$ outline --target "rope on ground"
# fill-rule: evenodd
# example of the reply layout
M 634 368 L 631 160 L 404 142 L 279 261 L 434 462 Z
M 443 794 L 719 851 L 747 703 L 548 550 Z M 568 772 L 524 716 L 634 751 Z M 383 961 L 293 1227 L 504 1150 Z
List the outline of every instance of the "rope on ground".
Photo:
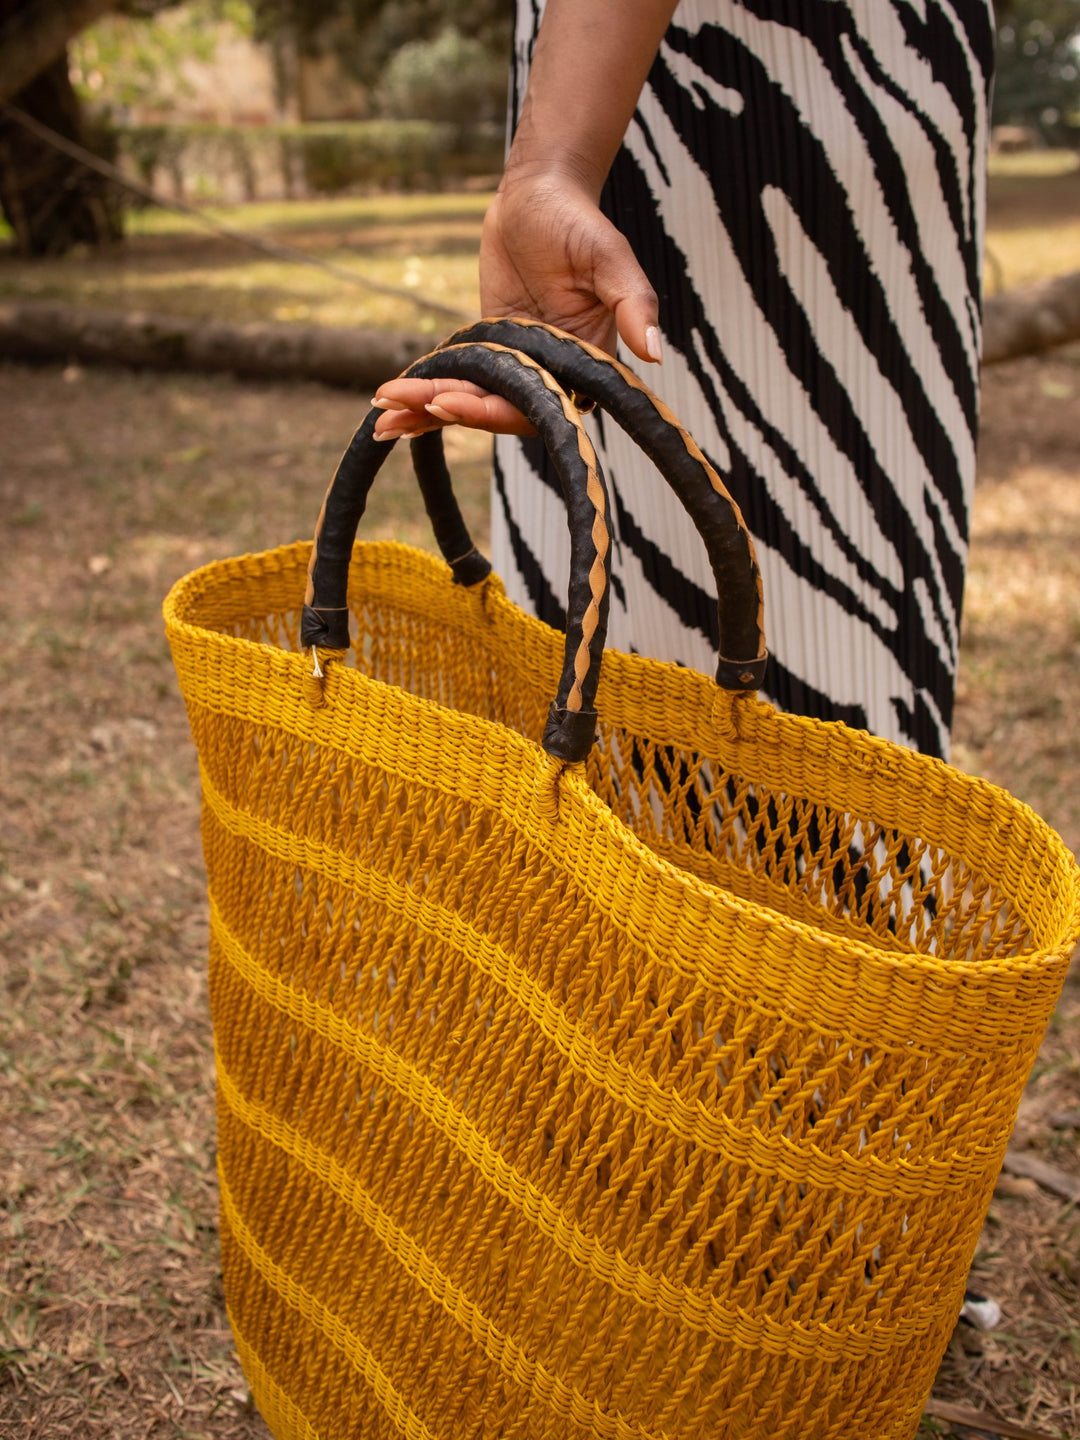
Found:
M 214 220 L 196 207 L 184 201 L 165 196 L 144 183 L 124 174 L 119 168 L 51 129 L 18 107 L 6 102 L 0 102 L 0 111 L 41 140 L 74 160 L 160 208 L 172 210 L 192 218 L 212 233 L 285 261 L 302 264 L 319 269 L 337 278 L 379 294 L 402 300 L 458 322 L 475 318 L 466 311 L 423 297 L 405 289 L 373 280 L 355 271 L 294 247 L 264 238 Z

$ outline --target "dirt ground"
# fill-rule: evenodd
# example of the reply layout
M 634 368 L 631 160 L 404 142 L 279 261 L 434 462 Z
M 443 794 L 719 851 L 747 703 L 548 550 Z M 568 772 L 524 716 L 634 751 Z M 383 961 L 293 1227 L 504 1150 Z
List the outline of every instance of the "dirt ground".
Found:
M 195 761 L 162 632 L 159 603 L 174 578 L 206 560 L 309 534 L 332 465 L 363 410 L 362 399 L 310 386 L 273 387 L 191 377 L 0 366 L 0 406 L 7 432 L 0 498 L 4 538 L 0 811 L 0 1167 L 0 1434 L 13 1440 L 265 1437 L 230 1344 L 218 1275 L 210 1049 L 203 968 L 206 938 Z M 1080 847 L 1080 354 L 991 370 L 985 379 L 984 422 L 954 759 L 1009 787 Z M 989 1333 L 958 1327 L 934 1397 L 1059 1440 L 1080 1435 L 1080 1210 L 1029 1178 L 1004 1176 L 975 1261 L 975 1286 L 1001 1303 L 1003 1323 Z M 1072 1177 L 1080 1177 L 1080 976 L 1074 968 L 1027 1092 L 1013 1144 Z M 426 544 L 417 504 L 397 455 L 372 507 L 367 535 L 390 534 Z M 486 479 L 483 441 L 455 441 L 466 497 L 479 514 Z M 1018 1433 L 968 1429 L 938 1413 L 923 1422 L 923 1434 Z

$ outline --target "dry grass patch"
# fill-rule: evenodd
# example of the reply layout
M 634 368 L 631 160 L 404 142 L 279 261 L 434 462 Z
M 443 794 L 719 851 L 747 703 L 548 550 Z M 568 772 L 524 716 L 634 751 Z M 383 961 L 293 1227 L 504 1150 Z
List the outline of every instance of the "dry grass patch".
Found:
M 1080 567 L 1080 351 L 1046 360 L 1026 359 L 992 369 L 984 376 L 982 440 L 965 611 L 953 759 L 958 765 L 1003 784 L 1052 822 L 1075 851 L 1080 847 Z M 1080 1210 L 1027 1179 L 1004 1174 L 989 1212 L 973 1268 L 972 1286 L 1000 1302 L 1004 1317 L 1000 1328 L 986 1333 L 957 1328 L 934 1393 L 1067 1440 L 1080 1435 Z M 1066 1175 L 1080 1178 L 1080 964 L 1075 961 L 1025 1093 L 1012 1145 L 1046 1160 Z
M 1080 268 L 1080 158 L 1069 152 L 1052 151 L 996 157 L 992 163 L 988 194 L 988 224 L 986 281 L 988 293 L 1035 282 Z

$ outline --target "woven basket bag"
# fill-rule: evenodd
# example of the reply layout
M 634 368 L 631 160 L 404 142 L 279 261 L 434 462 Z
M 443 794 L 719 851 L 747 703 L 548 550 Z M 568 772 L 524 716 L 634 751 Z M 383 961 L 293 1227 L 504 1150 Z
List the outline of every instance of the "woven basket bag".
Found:
M 997 788 L 862 732 L 780 713 L 755 698 L 764 663 L 757 568 L 737 510 L 691 439 L 627 370 L 547 327 L 493 322 L 462 332 L 407 373 L 468 376 L 523 408 L 547 442 L 566 494 L 572 546 L 565 636 L 513 607 L 465 531 L 435 435 L 413 443 L 418 479 L 446 562 L 394 543 L 352 543 L 368 489 L 389 446 L 373 442 L 374 411 L 353 438 L 325 501 L 316 541 L 209 565 L 178 582 L 165 603 L 166 624 L 201 763 L 211 921 L 211 1000 L 216 1042 L 223 1270 L 235 1341 L 258 1406 L 278 1440 L 509 1440 L 602 1437 L 606 1440 L 910 1440 L 961 1305 L 966 1275 L 1021 1094 L 1080 931 L 1080 872 L 1062 841 L 1028 809 Z M 604 649 L 610 540 L 603 477 L 568 392 L 597 401 L 645 448 L 700 527 L 720 589 L 718 678 Z

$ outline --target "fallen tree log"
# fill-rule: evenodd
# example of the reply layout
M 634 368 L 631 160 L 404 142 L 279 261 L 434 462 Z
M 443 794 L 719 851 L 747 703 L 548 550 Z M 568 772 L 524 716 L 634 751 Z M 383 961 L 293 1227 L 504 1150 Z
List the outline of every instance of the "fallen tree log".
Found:
M 139 368 L 228 372 L 247 378 L 304 379 L 368 390 L 398 373 L 433 346 L 430 339 L 417 334 L 278 323 L 235 324 L 150 313 L 86 310 L 51 302 L 0 301 L 0 357 L 35 362 L 59 361 L 114 364 Z
M 66 361 L 115 364 L 141 368 L 229 372 L 246 378 L 306 379 L 358 389 L 372 388 L 393 375 L 431 348 L 432 340 L 419 334 L 266 322 L 235 325 L 224 322 L 141 312 L 87 310 L 56 302 L 0 301 L 0 358 L 39 362 Z M 984 315 L 983 363 L 989 365 L 1080 339 L 1080 275 L 1080 271 L 987 298 Z
M 1080 270 L 1031 286 L 1019 287 L 987 298 L 984 309 L 983 363 L 989 365 L 1028 354 L 1039 353 L 1056 346 L 1080 339 Z

